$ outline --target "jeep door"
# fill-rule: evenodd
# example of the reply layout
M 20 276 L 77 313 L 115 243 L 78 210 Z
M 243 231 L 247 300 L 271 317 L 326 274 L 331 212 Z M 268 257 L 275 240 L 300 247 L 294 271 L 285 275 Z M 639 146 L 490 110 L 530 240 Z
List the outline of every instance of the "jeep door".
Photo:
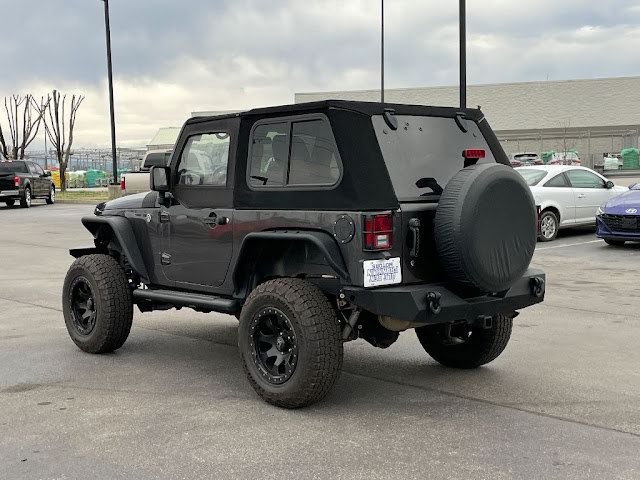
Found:
M 162 207 L 160 221 L 169 224 L 166 247 L 160 256 L 164 275 L 176 285 L 207 290 L 222 284 L 226 277 L 233 249 L 232 218 L 232 179 L 230 174 L 233 170 L 232 159 L 235 154 L 236 121 L 231 119 L 198 125 L 191 129 L 187 128 L 181 137 L 172 164 L 172 198 L 170 207 Z

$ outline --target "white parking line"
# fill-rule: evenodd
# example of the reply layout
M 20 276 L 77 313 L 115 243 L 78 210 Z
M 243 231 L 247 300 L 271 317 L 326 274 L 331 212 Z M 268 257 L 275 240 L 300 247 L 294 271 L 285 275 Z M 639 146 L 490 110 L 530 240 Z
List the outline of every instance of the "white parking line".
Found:
M 548 247 L 536 248 L 536 251 L 540 250 L 544 250 L 551 249 L 567 247 L 581 245 L 592 243 L 600 242 L 604 241 L 600 239 L 596 240 L 593 240 L 584 242 L 568 244 L 552 246 Z

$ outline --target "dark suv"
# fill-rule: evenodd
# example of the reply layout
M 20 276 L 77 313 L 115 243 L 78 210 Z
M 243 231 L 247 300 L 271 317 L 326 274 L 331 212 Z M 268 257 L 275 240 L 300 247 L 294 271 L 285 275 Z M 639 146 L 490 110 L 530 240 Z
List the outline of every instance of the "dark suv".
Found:
M 64 281 L 63 304 L 66 325 L 73 341 L 85 352 L 110 352 L 122 346 L 130 332 L 134 303 L 142 312 L 181 307 L 232 314 L 239 318 L 238 343 L 244 369 L 253 388 L 265 401 L 287 408 L 309 405 L 325 396 L 340 373 L 344 342 L 361 338 L 378 347 L 389 347 L 403 330 L 414 329 L 426 352 L 442 364 L 458 368 L 474 368 L 494 360 L 506 347 L 517 310 L 544 300 L 545 273 L 528 267 L 536 244 L 536 212 L 530 190 L 510 165 L 481 110 L 339 101 L 327 101 L 252 110 L 241 114 L 189 119 L 182 130 L 169 166 L 151 168 L 151 191 L 97 205 L 95 215 L 81 219 L 94 238 L 94 246 L 70 250 L 75 259 Z

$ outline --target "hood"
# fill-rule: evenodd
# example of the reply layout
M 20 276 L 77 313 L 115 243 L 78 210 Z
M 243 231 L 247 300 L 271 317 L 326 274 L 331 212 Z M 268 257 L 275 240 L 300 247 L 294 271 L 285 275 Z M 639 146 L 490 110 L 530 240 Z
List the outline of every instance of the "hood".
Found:
M 636 208 L 640 215 L 640 190 L 630 190 L 612 198 L 603 204 L 602 208 L 605 213 L 612 214 L 618 214 L 622 215 L 627 214 L 626 210 L 630 208 Z
M 111 200 L 106 203 L 104 210 L 121 209 L 148 208 L 155 205 L 155 201 L 157 197 L 157 192 L 144 192 L 142 193 L 134 194 Z M 148 201 L 147 197 L 152 197 Z

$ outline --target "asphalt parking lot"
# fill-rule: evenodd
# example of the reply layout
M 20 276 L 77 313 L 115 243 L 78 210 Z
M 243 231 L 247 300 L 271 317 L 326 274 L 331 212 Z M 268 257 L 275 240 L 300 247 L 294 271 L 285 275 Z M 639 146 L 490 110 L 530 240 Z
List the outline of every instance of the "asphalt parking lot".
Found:
M 76 348 L 67 335 L 61 310 L 60 290 L 71 259 L 67 248 L 92 242 L 78 220 L 93 210 L 91 205 L 41 205 L 37 201 L 30 210 L 0 207 L 0 479 L 91 478 L 294 478 L 569 479 L 640 479 L 640 244 L 610 248 L 588 230 L 563 232 L 555 242 L 539 244 L 532 264 L 545 270 L 549 279 L 546 302 L 523 311 L 516 320 L 511 341 L 501 358 L 476 371 L 455 371 L 439 366 L 424 353 L 412 331 L 387 350 L 378 350 L 361 340 L 346 345 L 344 371 L 332 393 L 323 402 L 299 411 L 279 410 L 260 401 L 244 378 L 236 345 L 236 319 L 229 316 L 182 311 L 136 313 L 129 341 L 113 355 L 88 355 Z

